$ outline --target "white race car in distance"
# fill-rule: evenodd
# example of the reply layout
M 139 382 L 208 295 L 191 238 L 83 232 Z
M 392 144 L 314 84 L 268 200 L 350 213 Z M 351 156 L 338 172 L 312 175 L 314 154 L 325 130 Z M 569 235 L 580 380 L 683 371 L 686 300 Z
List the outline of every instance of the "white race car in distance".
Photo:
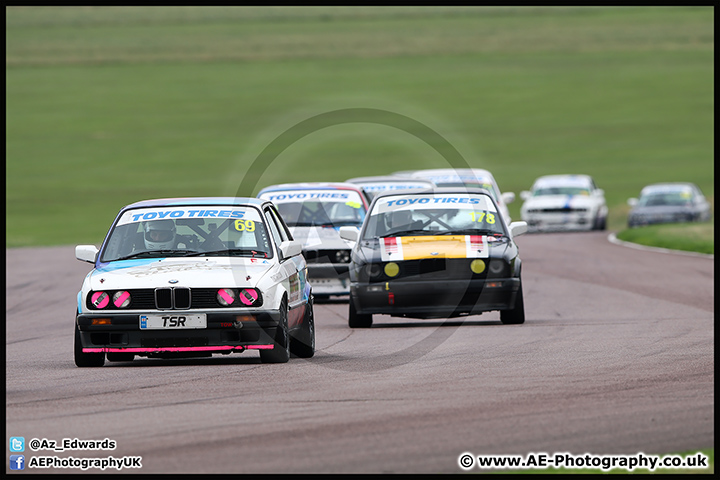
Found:
M 628 215 L 628 227 L 634 227 L 662 223 L 701 222 L 711 220 L 711 206 L 698 186 L 689 182 L 667 182 L 648 185 L 640 191 L 640 198 L 632 198 L 627 201 L 632 208 Z
M 546 175 L 535 180 L 531 190 L 521 192 L 521 197 L 524 201 L 521 210 L 521 219 L 527 222 L 529 232 L 571 231 L 594 230 L 605 230 L 608 211 L 603 190 L 598 188 L 592 178 L 588 175 L 566 174 L 568 175 Z
M 289 227 L 294 238 L 302 244 L 302 252 L 308 264 L 308 280 L 312 285 L 315 298 L 326 300 L 333 296 L 344 296 L 349 294 L 348 268 L 352 243 L 340 238 L 338 231 L 343 225 L 359 229 L 362 225 L 369 203 L 367 194 L 359 185 L 341 182 L 301 182 L 272 185 L 260 190 L 257 197 L 273 202 Z
M 433 188 L 434 183 L 428 180 L 417 178 L 407 178 L 396 175 L 387 175 L 383 176 L 369 176 L 352 178 L 345 181 L 348 183 L 358 184 L 364 190 L 371 200 L 379 194 L 388 191 L 393 191 L 413 189 L 426 189 Z
M 437 187 L 458 187 L 481 188 L 488 190 L 496 201 L 505 221 L 509 225 L 511 222 L 511 217 L 507 205 L 511 203 L 515 200 L 515 194 L 512 192 L 501 192 L 493 175 L 488 170 L 476 168 L 440 168 L 436 169 L 427 169 L 411 171 L 402 171 L 394 172 L 393 175 L 402 176 L 418 179 L 423 179 L 431 181 Z

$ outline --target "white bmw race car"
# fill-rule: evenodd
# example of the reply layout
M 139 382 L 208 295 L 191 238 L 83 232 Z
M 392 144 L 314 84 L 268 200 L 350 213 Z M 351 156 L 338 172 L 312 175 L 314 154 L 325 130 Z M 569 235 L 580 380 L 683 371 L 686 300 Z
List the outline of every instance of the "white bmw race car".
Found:
M 394 172 L 393 175 L 402 176 L 406 176 L 416 179 L 423 179 L 431 181 L 437 187 L 458 187 L 481 188 L 488 190 L 495 200 L 502 213 L 503 217 L 508 225 L 511 223 L 511 217 L 507 205 L 511 203 L 515 200 L 515 194 L 512 192 L 501 192 L 493 175 L 488 170 L 476 168 L 440 168 L 436 169 L 427 169 L 411 171 L 402 171 Z
M 285 363 L 291 354 L 305 358 L 314 356 L 315 340 L 312 291 L 306 277 L 306 264 L 300 248 L 272 203 L 254 198 L 207 197 L 151 200 L 134 203 L 121 209 L 99 250 L 93 245 L 76 246 L 76 258 L 95 265 L 86 277 L 77 298 L 74 356 L 77 367 L 100 367 L 107 361 L 131 361 L 136 356 L 167 358 L 208 356 L 258 349 L 262 363 Z
M 315 299 L 327 299 L 331 296 L 343 296 L 349 294 L 348 266 L 350 261 L 350 252 L 353 244 L 341 238 L 338 232 L 341 227 L 353 227 L 359 229 L 362 225 L 369 203 L 367 196 L 360 186 L 354 184 L 341 182 L 301 182 L 267 186 L 258 193 L 258 197 L 273 202 L 289 227 L 295 239 L 302 243 L 302 252 L 308 264 L 308 281 L 312 284 Z
M 592 178 L 587 175 L 569 175 L 549 175 L 540 177 L 534 182 L 531 191 L 521 191 L 521 197 L 524 201 L 521 210 L 521 218 L 528 223 L 528 232 L 572 231 L 589 230 L 605 230 L 608 211 L 603 190 L 598 188 Z
M 384 176 L 369 176 L 352 178 L 345 181 L 348 183 L 352 183 L 360 186 L 367 194 L 370 198 L 370 200 L 379 194 L 388 191 L 395 191 L 411 189 L 426 189 L 433 188 L 434 183 L 426 179 L 414 178 L 404 178 L 398 175 L 386 175 Z

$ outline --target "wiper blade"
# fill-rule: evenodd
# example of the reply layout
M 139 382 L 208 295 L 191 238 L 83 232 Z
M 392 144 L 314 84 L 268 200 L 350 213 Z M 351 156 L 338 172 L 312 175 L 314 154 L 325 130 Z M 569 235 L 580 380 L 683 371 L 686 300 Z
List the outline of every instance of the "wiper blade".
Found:
M 202 256 L 209 255 L 207 256 L 218 255 L 226 255 L 249 256 L 256 257 L 267 258 L 267 252 L 262 251 L 258 251 L 250 249 L 246 249 L 228 248 L 228 249 L 205 251 L 191 252 L 186 255 L 190 257 L 195 256 Z
M 330 228 L 334 227 L 339 226 L 345 222 L 327 222 L 323 223 L 317 222 L 297 222 L 299 223 L 288 224 L 289 227 L 323 227 Z M 349 225 L 356 225 L 356 223 L 354 222 Z
M 404 230 L 392 232 L 378 237 L 383 238 L 400 236 L 415 235 L 435 235 L 440 232 L 418 229 L 415 230 Z
M 170 254 L 180 254 L 184 257 L 188 252 L 188 250 L 166 249 L 164 250 L 153 250 L 137 252 L 115 259 L 113 261 L 127 260 L 135 258 L 153 258 L 159 256 L 167 256 Z
M 468 229 L 464 230 L 459 230 L 437 233 L 437 235 L 504 235 L 502 233 L 490 230 L 472 229 Z
M 351 221 L 347 220 L 349 221 L 335 221 L 328 225 L 336 227 L 345 226 L 355 226 L 359 228 L 362 226 L 362 222 L 358 223 L 357 221 Z

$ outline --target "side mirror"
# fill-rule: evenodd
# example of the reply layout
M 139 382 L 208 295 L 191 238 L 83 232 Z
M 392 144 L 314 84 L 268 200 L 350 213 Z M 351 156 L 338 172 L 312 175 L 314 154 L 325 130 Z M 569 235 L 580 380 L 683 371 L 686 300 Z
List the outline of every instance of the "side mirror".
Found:
M 595 191 L 595 195 L 599 197 L 600 197 L 604 196 L 604 190 L 602 189 L 596 189 Z
M 75 249 L 76 258 L 82 261 L 95 264 L 99 250 L 93 245 L 78 245 Z
M 515 237 L 526 233 L 528 229 L 527 226 L 527 222 L 523 221 L 519 221 L 515 222 L 512 222 L 509 226 L 512 236 Z
M 505 192 L 501 195 L 505 204 L 509 204 L 515 201 L 515 193 L 513 192 Z
M 339 235 L 342 239 L 347 240 L 353 242 L 357 242 L 359 238 L 359 231 L 356 227 L 346 226 L 342 226 L 339 230 Z
M 279 248 L 282 254 L 283 258 L 293 257 L 302 253 L 302 243 L 295 241 L 283 241 Z
M 531 192 L 529 191 L 521 191 L 520 195 L 521 199 L 525 201 L 531 197 Z
M 638 202 L 638 199 L 636 198 L 630 198 L 627 200 L 627 204 L 632 207 L 636 206 Z

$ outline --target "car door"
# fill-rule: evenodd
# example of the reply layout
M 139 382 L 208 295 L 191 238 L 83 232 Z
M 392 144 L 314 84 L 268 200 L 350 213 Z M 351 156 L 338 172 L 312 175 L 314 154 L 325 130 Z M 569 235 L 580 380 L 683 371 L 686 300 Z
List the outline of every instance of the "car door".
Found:
M 264 210 L 266 221 L 272 237 L 277 247 L 281 271 L 288 282 L 287 290 L 289 311 L 288 316 L 288 327 L 292 328 L 300 324 L 302 320 L 303 308 L 298 308 L 306 305 L 308 298 L 308 293 L 306 275 L 305 261 L 303 255 L 298 255 L 283 258 L 279 248 L 282 242 L 292 240 L 289 231 L 277 212 L 273 207 L 267 206 Z

